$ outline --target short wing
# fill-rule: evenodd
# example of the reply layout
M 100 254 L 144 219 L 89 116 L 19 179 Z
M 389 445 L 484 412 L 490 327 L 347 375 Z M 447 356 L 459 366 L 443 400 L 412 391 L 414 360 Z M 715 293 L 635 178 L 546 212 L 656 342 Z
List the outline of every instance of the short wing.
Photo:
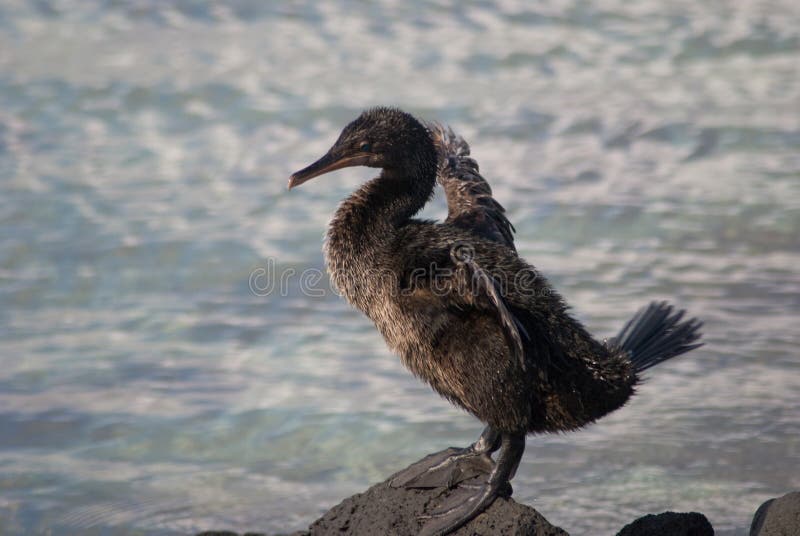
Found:
M 523 326 L 508 308 L 501 294 L 501 289 L 490 273 L 486 271 L 473 259 L 462 260 L 465 273 L 477 299 L 487 299 L 495 311 L 502 326 L 510 349 L 514 357 L 520 364 L 524 371 L 526 367 L 523 344 L 520 331 L 527 338 L 529 338 Z
M 475 251 L 471 245 L 463 242 L 457 243 L 449 250 L 429 247 L 422 243 L 417 244 L 413 242 L 406 243 L 408 255 L 405 255 L 407 276 L 404 287 L 414 292 L 422 290 L 432 293 L 444 300 L 446 306 L 461 310 L 477 309 L 488 312 L 497 318 L 511 353 L 524 370 L 526 368 L 523 338 L 530 339 L 523 325 L 511 310 L 503 295 L 503 289 L 489 269 L 481 265 L 480 260 L 475 257 Z M 425 237 L 418 237 L 422 242 Z
M 469 146 L 463 138 L 457 135 L 449 128 L 437 123 L 429 123 L 428 126 L 439 155 L 437 179 L 445 191 L 448 207 L 448 215 L 446 222 L 468 231 L 475 235 L 501 243 L 515 250 L 513 234 L 514 228 L 506 216 L 504 207 L 492 197 L 492 192 L 488 182 L 480 175 L 478 163 L 471 158 Z

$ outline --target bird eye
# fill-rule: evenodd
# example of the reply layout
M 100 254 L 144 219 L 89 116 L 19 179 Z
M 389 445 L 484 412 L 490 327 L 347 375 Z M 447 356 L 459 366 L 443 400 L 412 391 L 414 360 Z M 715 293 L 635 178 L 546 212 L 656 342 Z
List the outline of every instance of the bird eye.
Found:
M 362 151 L 367 152 L 369 151 L 371 147 L 370 143 L 366 142 L 362 142 L 359 148 Z

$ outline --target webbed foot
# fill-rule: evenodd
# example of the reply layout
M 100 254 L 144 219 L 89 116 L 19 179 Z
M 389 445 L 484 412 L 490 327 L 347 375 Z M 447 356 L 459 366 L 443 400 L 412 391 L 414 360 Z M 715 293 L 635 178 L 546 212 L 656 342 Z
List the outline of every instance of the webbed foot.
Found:
M 396 474 L 389 484 L 393 487 L 418 488 L 452 488 L 467 480 L 473 479 L 481 475 L 489 475 L 494 468 L 494 462 L 488 454 L 476 451 L 471 448 L 451 448 L 429 455 Z
M 497 497 L 510 494 L 510 487 L 509 480 L 514 474 L 523 454 L 525 445 L 525 434 L 503 435 L 500 450 L 497 461 L 487 481 L 481 482 L 482 479 L 476 479 L 477 484 L 469 483 L 463 483 L 458 486 L 437 509 L 421 518 L 428 520 L 421 529 L 420 536 L 443 536 L 459 528 L 487 509 Z
M 487 426 L 476 442 L 466 448 L 458 448 L 452 447 L 433 454 L 429 455 L 396 474 L 390 483 L 391 487 L 422 488 L 452 488 L 462 482 L 483 475 L 489 475 L 494 469 L 494 463 L 490 456 L 499 446 L 500 435 L 491 426 Z

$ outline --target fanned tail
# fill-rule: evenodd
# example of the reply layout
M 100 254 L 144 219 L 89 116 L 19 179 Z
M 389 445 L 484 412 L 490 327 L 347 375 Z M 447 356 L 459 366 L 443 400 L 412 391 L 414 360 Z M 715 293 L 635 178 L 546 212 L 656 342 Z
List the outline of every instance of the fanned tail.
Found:
M 627 352 L 636 372 L 642 372 L 662 362 L 702 346 L 700 328 L 704 324 L 695 318 L 683 321 L 686 311 L 680 310 L 673 312 L 674 308 L 665 302 L 653 302 L 631 318 L 613 341 L 616 346 Z

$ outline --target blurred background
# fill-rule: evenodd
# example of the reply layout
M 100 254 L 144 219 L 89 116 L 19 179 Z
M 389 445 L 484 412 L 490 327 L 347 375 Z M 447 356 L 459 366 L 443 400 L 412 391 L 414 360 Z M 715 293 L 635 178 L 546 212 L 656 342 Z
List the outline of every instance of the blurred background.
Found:
M 514 486 L 516 496 L 574 535 L 612 534 L 641 514 L 668 510 L 704 512 L 721 535 L 742 535 L 761 501 L 800 487 L 800 30 L 800 8 L 795 0 L 621 0 L 314 2 L 151 0 L 4 0 L 0 5 L 0 531 L 4 534 L 167 534 L 216 529 L 286 532 L 304 527 L 328 508 L 432 451 L 474 441 L 482 424 L 442 400 L 403 369 L 369 321 L 320 282 L 300 281 L 304 270 L 323 270 L 321 238 L 336 204 L 375 170 L 350 168 L 286 193 L 288 175 L 323 154 L 345 124 L 367 106 L 389 104 L 450 124 L 465 137 L 515 226 L 519 252 L 547 275 L 597 336 L 611 336 L 636 309 L 653 299 L 669 299 L 706 320 L 706 347 L 657 368 L 628 406 L 579 433 L 531 438 Z M 442 218 L 445 204 L 439 195 L 424 215 Z M 266 288 L 268 274 L 284 276 L 284 287 Z

